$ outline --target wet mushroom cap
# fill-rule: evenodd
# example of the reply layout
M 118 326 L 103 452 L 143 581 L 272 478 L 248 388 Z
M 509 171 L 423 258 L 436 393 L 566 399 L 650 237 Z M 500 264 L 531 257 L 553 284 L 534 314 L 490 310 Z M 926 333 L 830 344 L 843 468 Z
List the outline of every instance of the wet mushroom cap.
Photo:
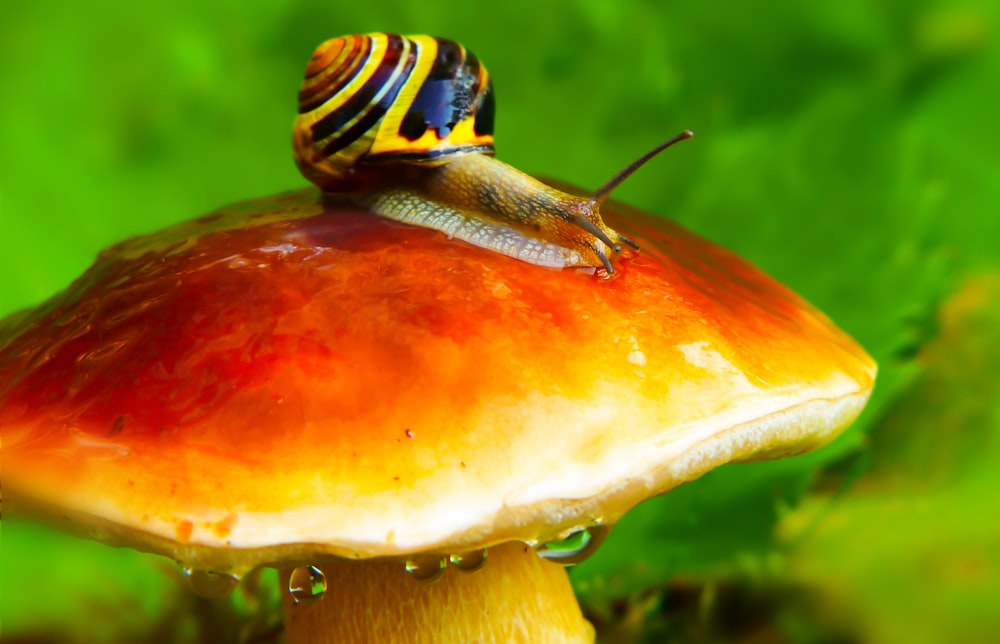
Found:
M 618 258 L 614 277 L 590 270 L 540 268 L 453 241 L 438 232 L 399 224 L 348 207 L 324 205 L 308 190 L 238 205 L 154 235 L 128 240 L 108 250 L 69 289 L 35 310 L 0 322 L 0 414 L 7 509 L 55 513 L 136 547 L 168 555 L 195 567 L 239 573 L 259 564 L 281 565 L 327 555 L 370 557 L 459 552 L 511 540 L 541 542 L 596 523 L 611 524 L 636 504 L 725 463 L 790 455 L 825 444 L 854 420 L 870 394 L 876 367 L 862 349 L 810 305 L 744 261 L 665 220 L 605 207 L 607 223 L 637 241 L 643 251 Z

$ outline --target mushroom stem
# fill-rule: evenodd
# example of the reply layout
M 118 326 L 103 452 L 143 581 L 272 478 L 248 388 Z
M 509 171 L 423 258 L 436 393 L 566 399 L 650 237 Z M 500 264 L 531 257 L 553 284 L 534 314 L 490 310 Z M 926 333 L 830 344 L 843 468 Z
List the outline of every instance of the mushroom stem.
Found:
M 305 642 L 456 642 L 479 641 L 546 642 L 594 642 L 593 628 L 583 617 L 563 567 L 543 560 L 522 543 L 510 542 L 490 549 L 487 564 L 477 572 L 464 572 L 449 566 L 441 579 L 433 583 L 421 583 L 406 573 L 402 562 L 335 560 L 320 565 L 329 586 L 322 598 L 314 603 L 295 605 L 287 592 L 283 594 L 286 640 L 290 644 Z M 282 588 L 287 588 L 291 570 L 284 570 L 281 576 Z

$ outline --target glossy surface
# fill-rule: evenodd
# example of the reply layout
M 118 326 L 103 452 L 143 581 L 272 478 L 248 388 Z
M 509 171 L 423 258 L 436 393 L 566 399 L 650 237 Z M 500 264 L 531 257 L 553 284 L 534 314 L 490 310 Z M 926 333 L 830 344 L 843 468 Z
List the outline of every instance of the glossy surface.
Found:
M 543 542 L 602 520 L 610 524 L 637 503 L 726 462 L 797 453 L 827 442 L 857 416 L 873 384 L 875 365 L 854 342 L 796 296 L 738 258 L 666 221 L 605 207 L 609 223 L 641 244 L 642 253 L 622 255 L 611 278 L 598 270 L 551 271 L 350 208 L 320 205 L 311 189 L 237 205 L 155 235 L 129 240 L 106 251 L 75 284 L 43 306 L 0 322 L 0 409 L 7 508 L 50 505 L 77 522 L 99 524 L 128 543 L 173 556 L 188 565 L 222 572 L 324 555 L 403 557 L 426 550 L 445 555 L 513 539 Z

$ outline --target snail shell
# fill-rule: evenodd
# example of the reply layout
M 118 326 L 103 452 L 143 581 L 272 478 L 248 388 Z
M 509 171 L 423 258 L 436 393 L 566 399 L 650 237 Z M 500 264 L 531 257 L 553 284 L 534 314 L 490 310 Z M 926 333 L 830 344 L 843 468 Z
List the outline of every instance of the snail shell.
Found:
M 657 147 L 621 172 L 589 198 L 567 194 L 493 158 L 494 95 L 487 70 L 472 53 L 456 42 L 430 37 L 376 33 L 335 38 L 322 43 L 309 61 L 299 95 L 299 113 L 294 125 L 293 144 L 296 163 L 304 176 L 327 193 L 334 193 L 392 219 L 439 230 L 457 239 L 538 265 L 560 268 L 570 266 L 603 266 L 608 273 L 615 272 L 610 259 L 625 246 L 639 247 L 603 223 L 598 209 L 607 195 L 644 162 L 676 141 L 692 136 L 688 131 Z
M 350 191 L 365 181 L 377 178 L 387 165 L 403 163 L 434 167 L 466 154 L 493 155 L 494 96 L 488 74 L 477 58 L 456 42 L 425 36 L 403 36 L 379 33 L 332 38 L 320 45 L 309 62 L 299 94 L 299 114 L 294 127 L 294 148 L 297 165 L 308 179 L 326 191 Z

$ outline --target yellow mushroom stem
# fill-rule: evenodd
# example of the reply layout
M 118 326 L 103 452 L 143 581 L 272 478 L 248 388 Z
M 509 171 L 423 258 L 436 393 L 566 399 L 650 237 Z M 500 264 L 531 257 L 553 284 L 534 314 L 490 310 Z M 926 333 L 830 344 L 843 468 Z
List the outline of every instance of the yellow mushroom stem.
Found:
M 487 564 L 477 572 L 464 572 L 450 566 L 438 581 L 424 584 L 409 575 L 401 562 L 338 560 L 320 565 L 329 586 L 322 598 L 312 603 L 295 604 L 288 593 L 284 593 L 285 630 L 287 643 L 450 642 L 489 641 L 528 642 L 594 642 L 594 630 L 583 617 L 564 568 L 539 558 L 533 550 L 521 543 L 511 542 L 490 549 Z M 282 572 L 282 587 L 287 588 L 291 570 Z

